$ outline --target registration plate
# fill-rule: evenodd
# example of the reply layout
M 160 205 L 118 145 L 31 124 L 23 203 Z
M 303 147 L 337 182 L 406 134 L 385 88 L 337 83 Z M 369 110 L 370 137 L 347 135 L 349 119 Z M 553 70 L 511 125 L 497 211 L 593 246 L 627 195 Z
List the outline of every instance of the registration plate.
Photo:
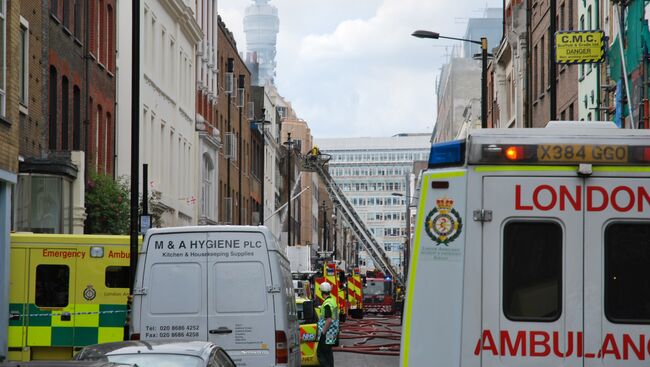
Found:
M 606 145 L 591 145 L 569 144 L 551 144 L 549 145 L 538 145 L 537 154 L 538 161 L 551 162 L 565 162 L 588 163 L 620 163 L 628 161 L 628 146 Z

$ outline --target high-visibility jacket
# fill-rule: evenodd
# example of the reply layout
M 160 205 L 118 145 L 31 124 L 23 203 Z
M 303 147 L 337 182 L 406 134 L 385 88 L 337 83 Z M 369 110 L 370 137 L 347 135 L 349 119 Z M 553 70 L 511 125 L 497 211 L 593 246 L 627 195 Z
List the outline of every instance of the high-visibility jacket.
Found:
M 332 314 L 332 320 L 329 328 L 325 336 L 325 343 L 329 345 L 334 345 L 338 337 L 339 329 L 339 311 L 334 297 L 331 295 L 325 299 L 323 303 L 320 307 L 320 314 L 318 324 L 318 339 L 319 341 L 326 321 L 325 315 L 325 311 L 324 307 L 329 306 L 331 310 Z

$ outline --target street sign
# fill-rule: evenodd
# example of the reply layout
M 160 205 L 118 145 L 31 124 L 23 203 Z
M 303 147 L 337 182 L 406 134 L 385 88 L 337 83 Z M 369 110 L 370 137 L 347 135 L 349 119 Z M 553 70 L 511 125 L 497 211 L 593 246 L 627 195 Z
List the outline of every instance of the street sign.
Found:
M 595 31 L 558 31 L 555 35 L 555 62 L 561 64 L 572 64 L 599 63 L 604 61 L 604 32 L 597 30 Z

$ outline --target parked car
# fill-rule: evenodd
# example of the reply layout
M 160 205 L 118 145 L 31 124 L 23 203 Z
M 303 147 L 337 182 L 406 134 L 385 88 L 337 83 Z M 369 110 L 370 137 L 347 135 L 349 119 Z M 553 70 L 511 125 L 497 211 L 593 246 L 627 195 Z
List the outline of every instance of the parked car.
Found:
M 140 367 L 202 367 L 206 366 L 217 367 L 235 367 L 235 364 L 224 349 L 211 342 L 203 341 L 148 341 L 140 340 L 108 343 L 86 346 L 75 356 L 75 360 L 106 361 L 116 363 L 123 363 L 136 365 Z
M 135 367 L 132 364 L 116 363 L 105 361 L 88 361 L 69 360 L 65 361 L 29 361 L 31 362 L 24 361 L 8 362 L 0 363 L 0 367 Z

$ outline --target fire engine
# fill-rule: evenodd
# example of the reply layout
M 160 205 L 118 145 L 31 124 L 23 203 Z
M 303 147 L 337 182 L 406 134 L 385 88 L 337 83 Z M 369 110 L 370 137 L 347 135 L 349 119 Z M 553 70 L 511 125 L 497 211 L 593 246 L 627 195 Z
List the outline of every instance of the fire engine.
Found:
M 552 122 L 545 128 L 519 129 L 487 129 L 470 131 L 466 139 L 432 145 L 428 169 L 421 175 L 412 254 L 408 275 L 400 359 L 400 366 L 647 366 L 650 359 L 650 150 L 650 131 L 619 129 L 606 122 Z
M 374 313 L 393 314 L 395 311 L 395 300 L 393 292 L 393 281 L 391 277 L 387 276 L 380 272 L 373 272 L 369 271 L 366 275 L 366 279 L 363 288 L 363 294 L 364 312 L 369 313 Z

